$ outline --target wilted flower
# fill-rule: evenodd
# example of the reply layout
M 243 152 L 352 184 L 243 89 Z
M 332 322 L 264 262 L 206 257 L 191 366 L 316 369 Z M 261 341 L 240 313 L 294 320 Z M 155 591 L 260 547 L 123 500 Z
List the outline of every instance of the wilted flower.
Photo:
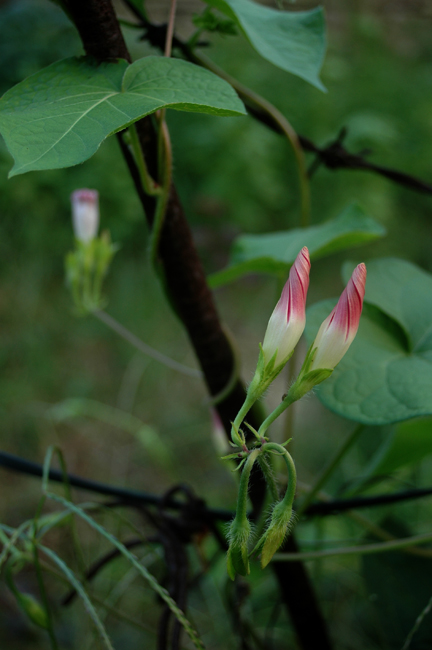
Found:
M 366 266 L 362 263 L 356 267 L 350 279 L 337 304 L 329 316 L 321 325 L 312 347 L 317 349 L 310 370 L 315 370 L 320 368 L 333 369 L 344 356 L 356 335 L 362 310 L 366 279 Z
M 263 345 L 263 352 L 267 365 L 277 351 L 274 367 L 277 367 L 288 360 L 301 336 L 305 326 L 305 309 L 307 292 L 309 284 L 310 261 L 308 249 L 304 247 L 298 255 L 290 271 L 288 280 L 285 285 L 280 298 L 270 318 L 265 335 Z
M 99 223 L 99 204 L 98 193 L 96 190 L 84 189 L 80 189 L 73 192 L 71 196 L 73 225 L 75 237 L 84 244 L 90 242 L 97 234 Z

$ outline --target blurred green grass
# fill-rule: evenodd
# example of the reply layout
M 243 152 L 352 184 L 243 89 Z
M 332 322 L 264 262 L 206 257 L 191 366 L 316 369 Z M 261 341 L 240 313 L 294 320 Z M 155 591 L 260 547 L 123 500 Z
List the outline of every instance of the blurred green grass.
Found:
M 79 186 L 100 190 L 102 225 L 122 247 L 114 260 L 106 285 L 110 313 L 149 344 L 184 363 L 195 366 L 189 343 L 162 293 L 147 258 L 147 226 L 113 137 L 87 163 L 70 169 L 33 173 L 6 180 L 12 159 L 0 142 L 0 412 L 2 423 L 1 448 L 41 462 L 48 444 L 61 445 L 70 470 L 88 477 L 161 493 L 175 482 L 187 482 L 214 506 L 234 506 L 236 481 L 218 459 L 211 441 L 210 407 L 201 381 L 184 377 L 144 358 L 94 319 L 76 319 L 64 280 L 63 258 L 72 245 L 69 194 Z M 343 125 L 348 127 L 346 146 L 353 151 L 372 148 L 374 162 L 405 171 L 431 182 L 432 98 L 430 20 L 407 9 L 402 19 L 359 2 L 350 7 L 341 0 L 327 3 L 330 43 L 322 78 L 329 92 L 325 95 L 262 61 L 241 39 L 216 38 L 208 54 L 228 72 L 275 103 L 297 130 L 320 145 L 333 140 Z M 299 225 L 299 199 L 296 169 L 287 143 L 251 119 L 216 118 L 167 112 L 174 149 L 174 174 L 207 272 L 224 267 L 232 237 L 241 232 L 268 232 Z M 319 169 L 312 180 L 312 224 L 334 216 L 353 200 L 359 200 L 388 230 L 387 239 L 351 253 L 355 258 L 388 255 L 404 256 L 432 272 L 432 198 L 405 189 L 370 173 Z M 15 1 L 0 8 L 0 92 L 50 62 L 82 51 L 74 31 L 57 7 L 45 1 Z M 339 648 L 379 648 L 359 574 L 358 559 L 334 559 L 312 567 Z M 238 341 L 245 380 L 251 379 L 258 348 L 278 289 L 272 279 L 251 277 L 217 292 L 216 300 L 223 319 Z M 137 439 L 113 427 L 85 419 L 55 424 L 45 417 L 48 406 L 70 397 L 88 398 L 126 409 L 157 430 L 178 461 L 174 472 L 150 462 Z M 309 483 L 352 425 L 325 411 L 313 396 L 295 408 L 295 455 L 301 481 Z M 14 525 L 33 515 L 39 496 L 39 485 L 35 479 L 1 473 L 0 519 Z M 339 269 L 349 252 L 313 264 L 309 302 L 337 294 L 341 288 Z M 327 488 L 333 493 L 362 472 L 379 440 L 370 435 L 348 457 Z M 299 534 L 303 540 L 359 536 L 359 530 L 350 521 L 331 517 L 324 524 L 303 526 Z M 431 463 L 426 460 L 420 467 L 401 474 L 397 481 L 413 484 L 432 480 Z M 251 576 L 257 591 L 249 616 L 264 606 L 270 578 L 262 574 Z M 415 525 L 431 514 L 427 504 L 399 507 L 399 515 Z M 136 56 L 144 56 L 149 49 L 135 41 L 135 32 L 125 30 Z M 268 404 L 276 404 L 285 387 L 282 378 L 268 396 Z M 281 640 L 288 622 L 281 616 Z

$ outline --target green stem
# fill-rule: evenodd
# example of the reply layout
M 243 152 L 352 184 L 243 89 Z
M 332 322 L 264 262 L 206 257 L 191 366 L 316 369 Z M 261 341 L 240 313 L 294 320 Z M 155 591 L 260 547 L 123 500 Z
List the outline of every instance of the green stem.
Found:
M 172 151 L 170 138 L 167 126 L 164 117 L 164 111 L 161 111 L 161 116 L 159 124 L 159 148 L 160 152 L 159 157 L 159 165 L 162 187 L 162 191 L 159 196 L 157 203 L 151 236 L 151 240 L 150 247 L 152 264 L 156 264 L 159 242 L 171 189 L 172 173 Z
M 35 537 L 33 537 L 33 558 L 39 590 L 40 594 L 46 614 L 48 627 L 47 630 L 53 650 L 58 650 L 58 646 L 54 630 L 51 610 L 46 592 L 39 560 Z
M 288 482 L 286 492 L 284 496 L 283 501 L 285 507 L 292 507 L 294 501 L 296 489 L 296 485 L 297 479 L 296 470 L 294 462 L 291 456 L 287 450 L 283 450 L 285 451 L 283 458 L 287 467 L 288 477 Z
M 432 533 L 428 533 L 420 535 L 384 542 L 334 549 L 323 551 L 316 551 L 301 553 L 278 553 L 273 556 L 273 561 L 284 562 L 298 562 L 318 559 L 336 556 L 349 555 L 362 555 L 383 552 L 388 552 L 405 548 L 432 541 Z
M 131 144 L 143 189 L 147 195 L 156 196 L 161 196 L 162 188 L 158 185 L 156 183 L 149 173 L 139 140 L 135 124 L 132 124 L 129 128 L 129 132 L 131 140 Z
M 55 635 L 51 610 L 44 583 L 41 566 L 40 565 L 37 546 L 38 528 L 38 521 L 42 511 L 46 498 L 44 494 L 39 501 L 33 521 L 33 524 L 31 528 L 31 536 L 33 560 L 40 594 L 47 618 L 47 622 L 48 626 L 47 630 L 50 640 L 51 646 L 53 650 L 58 650 L 58 645 Z
M 166 57 L 170 57 L 172 48 L 172 42 L 174 30 L 175 17 L 177 0 L 171 0 L 170 5 L 170 9 L 168 22 L 166 36 L 164 56 Z
M 236 432 L 238 432 L 240 437 L 240 445 L 245 443 L 244 435 L 240 433 L 240 427 L 247 414 L 252 407 L 256 400 L 255 394 L 248 393 L 244 402 L 233 423 L 231 434 L 232 439 L 235 444 L 239 444 L 239 441 L 236 436 Z
M 276 419 L 293 403 L 299 399 L 296 394 L 295 391 L 291 392 L 291 389 L 285 398 L 279 405 L 264 421 L 261 425 L 258 431 L 258 435 L 261 439 L 264 437 L 267 430 Z
M 263 445 L 263 450 L 268 451 L 274 450 L 278 452 L 283 458 L 287 467 L 288 481 L 285 494 L 281 502 L 286 508 L 291 507 L 294 501 L 296 489 L 297 479 L 295 464 L 289 452 L 281 445 L 270 442 Z
M 248 457 L 241 474 L 238 495 L 235 519 L 240 522 L 246 520 L 247 520 L 247 502 L 249 478 L 254 463 L 261 450 L 258 449 L 251 452 Z
M 142 353 L 170 368 L 189 376 L 198 378 L 202 378 L 203 373 L 199 370 L 188 367 L 161 353 L 145 343 L 103 310 L 96 310 L 91 312 L 93 316 L 101 321 L 112 330 Z
M 172 148 L 168 129 L 165 121 L 166 109 L 163 108 L 156 113 L 159 126 L 157 146 L 158 150 L 158 162 L 159 178 L 163 189 L 161 194 L 158 199 L 155 214 L 152 230 L 150 247 L 152 264 L 156 267 L 158 248 L 171 188 L 172 174 Z M 170 0 L 170 8 L 166 36 L 164 56 L 168 58 L 171 56 L 177 0 Z
M 364 425 L 359 424 L 348 437 L 337 451 L 335 455 L 324 469 L 314 485 L 299 507 L 297 511 L 299 517 L 308 507 L 310 505 L 317 494 L 326 482 L 347 452 L 358 438 L 364 429 Z

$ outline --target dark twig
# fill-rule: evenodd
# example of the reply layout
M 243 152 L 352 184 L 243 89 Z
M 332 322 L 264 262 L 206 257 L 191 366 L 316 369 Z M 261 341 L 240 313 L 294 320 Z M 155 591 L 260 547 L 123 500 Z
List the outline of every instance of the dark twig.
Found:
M 381 494 L 371 496 L 332 500 L 327 502 L 314 503 L 310 505 L 305 514 L 309 516 L 327 516 L 336 514 L 340 512 L 370 507 L 384 506 L 407 501 L 414 500 L 432 495 L 432 487 L 420 488 L 397 492 L 389 494 Z
M 124 504 L 137 505 L 144 504 L 158 506 L 163 504 L 165 508 L 176 510 L 185 510 L 186 504 L 173 498 L 168 499 L 152 494 L 118 487 L 83 478 L 72 474 L 67 474 L 71 486 L 88 491 L 121 499 Z M 39 477 L 43 477 L 43 467 L 39 464 L 5 452 L 0 452 L 0 466 L 17 472 Z M 222 509 L 210 509 L 200 506 L 201 524 L 206 522 L 207 517 L 211 520 L 218 519 L 222 521 L 230 521 L 233 517 L 233 511 Z M 65 478 L 61 470 L 49 469 L 49 479 L 56 482 L 63 483 Z M 192 518 L 193 513 L 187 515 Z
M 202 529 L 203 524 L 209 525 L 216 520 L 223 521 L 231 521 L 236 513 L 232 510 L 206 507 L 204 500 L 196 498 L 200 508 L 196 511 L 193 506 L 172 497 L 168 499 L 149 493 L 127 489 L 86 479 L 72 474 L 67 474 L 68 479 L 71 486 L 91 492 L 112 497 L 118 497 L 123 505 L 130 505 L 134 506 L 146 504 L 152 506 L 159 506 L 163 505 L 166 509 L 183 511 L 183 519 L 195 521 L 196 524 L 200 523 Z M 369 507 L 377 507 L 432 496 L 432 487 L 427 487 L 396 492 L 389 494 L 381 494 L 370 496 L 341 499 L 312 503 L 303 514 L 309 517 L 314 516 L 327 516 L 341 512 Z M 5 452 L 0 452 L 0 467 L 25 474 L 39 477 L 43 477 L 43 467 L 39 464 Z M 49 473 L 49 479 L 60 483 L 64 483 L 64 474 L 59 470 L 51 469 Z

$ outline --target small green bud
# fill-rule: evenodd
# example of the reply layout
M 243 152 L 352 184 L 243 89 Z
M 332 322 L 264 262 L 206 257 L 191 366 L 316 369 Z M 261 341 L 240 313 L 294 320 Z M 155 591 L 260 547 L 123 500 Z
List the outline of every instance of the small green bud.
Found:
M 31 595 L 26 593 L 22 593 L 15 589 L 14 593 L 18 604 L 26 616 L 36 625 L 44 629 L 49 629 L 49 623 L 47 614 L 45 610 L 37 600 Z
M 227 570 L 229 576 L 233 581 L 237 573 L 243 576 L 249 575 L 250 570 L 248 556 L 248 543 L 251 533 L 251 525 L 246 517 L 239 519 L 237 516 L 231 523 L 228 535 L 229 543 L 229 547 L 227 557 Z
M 76 239 L 75 249 L 67 254 L 65 261 L 66 276 L 67 282 L 70 286 L 78 313 L 82 314 L 103 308 L 105 302 L 102 295 L 102 286 L 103 280 L 107 273 L 112 259 L 119 247 L 112 243 L 108 232 L 104 231 L 100 235 L 86 242 Z
M 291 506 L 286 506 L 283 500 L 275 505 L 273 509 L 269 526 L 258 542 L 253 552 L 255 552 L 261 549 L 261 565 L 264 569 L 272 558 L 274 554 L 282 544 L 294 521 L 295 517 Z

